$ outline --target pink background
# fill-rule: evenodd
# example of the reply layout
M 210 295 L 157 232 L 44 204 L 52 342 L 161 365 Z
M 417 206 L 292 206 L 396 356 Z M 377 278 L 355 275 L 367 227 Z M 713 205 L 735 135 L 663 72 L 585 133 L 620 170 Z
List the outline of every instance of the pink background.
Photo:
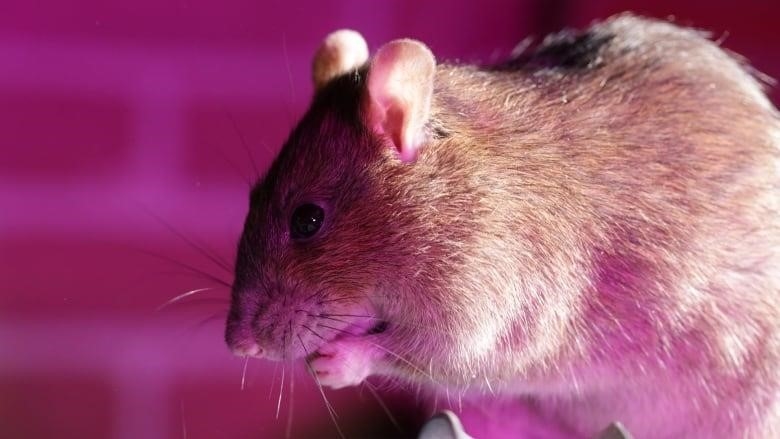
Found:
M 621 10 L 632 10 L 710 29 L 717 37 L 728 31 L 724 45 L 745 55 L 763 72 L 780 78 L 780 3 L 764 1 L 705 1 L 579 2 L 538 0 L 461 2 L 277 1 L 136 0 L 124 4 L 94 0 L 66 1 L 5 1 L 0 4 L 0 437 L 121 438 L 213 438 L 284 437 L 290 404 L 294 400 L 291 437 L 338 437 L 320 396 L 303 370 L 297 369 L 293 399 L 285 386 L 278 420 L 276 416 L 281 370 L 268 363 L 251 361 L 241 390 L 243 361 L 230 355 L 221 340 L 228 290 L 180 265 L 184 263 L 230 282 L 232 276 L 172 232 L 163 222 L 231 263 L 247 204 L 247 181 L 255 172 L 240 137 L 244 138 L 262 172 L 310 98 L 310 58 L 324 34 L 348 26 L 362 32 L 373 49 L 395 37 L 415 37 L 426 42 L 441 59 L 497 60 L 528 34 L 538 36 L 564 26 L 579 26 Z M 347 437 L 408 437 L 418 419 L 415 399 L 393 391 L 383 397 L 406 428 L 406 436 L 397 432 L 367 388 L 327 392 Z M 160 312 L 154 309 L 176 294 L 206 286 L 216 288 Z

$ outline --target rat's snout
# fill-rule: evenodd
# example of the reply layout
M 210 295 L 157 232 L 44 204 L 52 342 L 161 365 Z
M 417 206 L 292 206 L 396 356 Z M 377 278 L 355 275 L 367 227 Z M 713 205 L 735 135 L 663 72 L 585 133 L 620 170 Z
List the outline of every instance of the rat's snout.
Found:
M 265 352 L 259 345 L 251 334 L 242 334 L 241 330 L 237 328 L 229 322 L 226 329 L 225 339 L 229 349 L 233 352 L 234 355 L 242 357 L 251 357 L 262 358 Z
M 334 338 L 346 329 L 330 325 L 330 317 L 323 308 L 323 298 L 317 294 L 318 290 L 312 289 L 297 290 L 291 287 L 277 287 L 270 290 L 246 289 L 235 292 L 226 324 L 225 340 L 228 347 L 236 356 L 259 358 L 276 361 L 301 357 L 317 350 L 324 340 Z M 350 313 L 342 310 L 333 312 Z
M 263 357 L 265 351 L 257 342 L 252 331 L 243 324 L 239 313 L 232 307 L 226 323 L 225 340 L 228 347 L 235 355 L 242 357 L 255 357 L 259 358 Z
M 297 300 L 290 300 L 285 296 L 280 300 L 273 300 L 266 298 L 271 296 L 278 297 L 275 293 L 269 294 L 265 291 L 251 290 L 247 289 L 235 295 L 227 320 L 225 332 L 225 340 L 228 347 L 235 355 L 242 357 L 250 357 L 277 360 L 284 358 L 291 353 L 290 348 L 293 332 L 298 329 L 300 321 L 306 314 Z
M 263 349 L 258 346 L 256 342 L 251 342 L 247 343 L 241 343 L 231 346 L 229 346 L 234 355 L 241 357 L 256 357 L 261 358 L 264 352 Z

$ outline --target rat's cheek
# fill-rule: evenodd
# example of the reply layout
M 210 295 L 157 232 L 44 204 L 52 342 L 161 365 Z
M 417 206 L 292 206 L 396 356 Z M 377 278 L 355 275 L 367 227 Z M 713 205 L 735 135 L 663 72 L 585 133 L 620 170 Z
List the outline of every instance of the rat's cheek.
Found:
M 347 338 L 331 342 L 322 347 L 318 352 L 319 356 L 310 361 L 311 370 L 321 385 L 336 389 L 360 384 L 369 376 L 379 372 L 383 354 L 371 342 L 362 338 Z

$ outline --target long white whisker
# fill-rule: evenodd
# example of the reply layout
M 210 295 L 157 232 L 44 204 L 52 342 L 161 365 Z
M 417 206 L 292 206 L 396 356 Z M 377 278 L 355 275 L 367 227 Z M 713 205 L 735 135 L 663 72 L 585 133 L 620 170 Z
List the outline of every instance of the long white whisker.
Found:
M 282 398 L 283 392 L 285 373 L 285 367 L 286 366 L 282 365 L 282 372 L 280 384 L 279 394 L 277 403 L 276 416 L 277 421 L 279 417 L 279 416 Z
M 182 431 L 182 437 L 183 439 L 187 439 L 187 432 L 185 418 L 184 413 L 183 400 L 180 400 L 180 411 L 181 415 Z
M 288 416 L 287 423 L 285 433 L 285 438 L 290 439 L 291 435 L 292 425 L 293 421 L 294 403 L 293 394 L 294 396 L 294 386 L 295 370 L 293 365 L 291 363 L 290 368 L 291 368 L 290 381 L 288 395 L 289 393 L 288 400 L 289 398 Z
M 277 377 L 279 362 L 275 362 L 274 366 L 274 370 L 273 372 L 271 386 L 270 384 L 268 395 L 268 399 L 269 401 L 271 397 L 275 386 L 275 382 Z
M 488 379 L 487 375 L 485 375 L 484 378 L 485 381 L 488 389 L 492 395 L 495 395 L 494 391 Z
M 378 393 L 372 384 L 367 381 L 362 382 L 376 400 L 398 432 L 405 435 L 403 430 L 400 425 Z
M 208 324 L 218 319 L 220 320 L 224 320 L 228 311 L 219 311 L 202 320 L 196 324 L 190 327 L 190 330 L 194 331 L 198 331 Z
M 292 76 L 289 58 L 288 54 L 286 38 L 286 34 L 283 32 L 282 37 L 283 54 L 285 59 L 285 63 L 287 68 L 288 78 L 290 87 L 291 97 L 291 106 L 295 106 L 296 97 L 295 94 L 294 82 Z
M 148 212 L 146 213 L 155 219 L 171 232 L 197 251 L 202 255 L 224 270 L 228 273 L 232 273 L 232 267 L 212 250 L 203 244 L 199 243 L 194 239 L 188 237 L 170 224 L 161 217 L 155 214 L 148 209 L 143 209 Z
M 430 379 L 433 383 L 440 384 L 438 381 L 433 378 L 432 374 L 427 373 L 412 363 L 407 359 L 396 353 L 378 344 L 372 342 L 368 342 L 374 346 L 382 350 L 398 359 L 406 364 L 424 376 Z M 330 325 L 321 324 L 319 325 L 323 327 L 337 332 L 343 334 L 351 335 L 355 335 L 345 330 L 329 326 Z
M 182 294 L 178 295 L 159 306 L 156 310 L 158 312 L 175 303 L 183 299 L 202 292 L 203 292 L 215 289 L 211 287 L 201 288 L 188 291 Z
M 405 358 L 390 350 L 382 346 L 375 343 L 371 342 L 372 345 L 382 350 L 398 359 L 414 369 L 414 370 L 428 378 L 435 383 L 439 384 L 433 377 L 432 375 L 427 373 L 415 365 Z
M 260 174 L 256 162 L 243 134 L 239 129 L 238 125 L 233 116 L 231 112 L 226 112 L 228 118 L 232 124 L 234 130 L 238 136 L 241 143 L 247 155 L 255 173 L 255 179 L 260 179 Z
M 244 356 L 245 359 L 243 367 L 240 390 L 242 391 L 245 389 L 246 375 L 249 358 L 248 356 Z
M 341 429 L 338 424 L 336 412 L 328 400 L 325 394 L 322 386 L 319 380 L 308 359 L 308 358 L 305 358 L 305 363 L 309 371 L 314 379 L 318 389 L 322 397 L 330 416 L 339 435 L 342 439 L 346 439 Z M 307 357 L 309 356 L 308 350 L 306 348 L 299 335 L 296 335 Z

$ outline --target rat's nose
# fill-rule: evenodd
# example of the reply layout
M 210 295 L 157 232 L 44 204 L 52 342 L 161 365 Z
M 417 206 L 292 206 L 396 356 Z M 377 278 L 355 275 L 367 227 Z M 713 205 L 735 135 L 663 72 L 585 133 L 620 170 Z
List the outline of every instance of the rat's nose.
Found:
M 240 344 L 239 345 L 232 347 L 232 351 L 236 356 L 245 357 L 262 357 L 264 350 L 260 346 L 253 342 L 248 343 Z
M 265 354 L 264 349 L 260 347 L 248 328 L 240 320 L 238 314 L 231 310 L 226 324 L 224 338 L 228 348 L 237 356 L 242 357 L 255 357 L 260 358 Z

